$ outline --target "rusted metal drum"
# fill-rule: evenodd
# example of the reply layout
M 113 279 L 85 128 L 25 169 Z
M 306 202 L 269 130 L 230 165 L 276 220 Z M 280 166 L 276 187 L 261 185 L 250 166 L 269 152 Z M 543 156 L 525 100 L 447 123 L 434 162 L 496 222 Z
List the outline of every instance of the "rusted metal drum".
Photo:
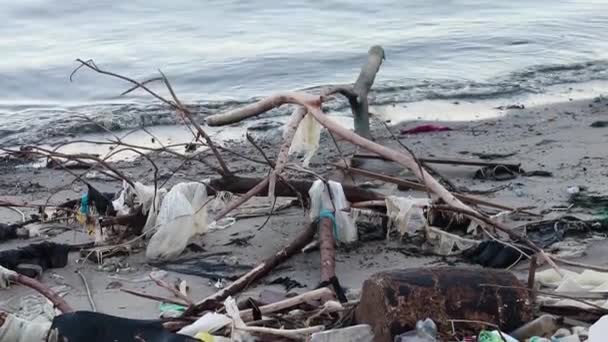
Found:
M 532 307 L 529 293 L 515 276 L 509 271 L 479 268 L 449 267 L 421 268 L 397 270 L 377 273 L 364 282 L 361 297 L 361 301 L 356 310 L 355 316 L 357 323 L 371 324 L 375 337 L 374 341 L 393 341 L 394 336 L 415 329 L 416 321 L 431 318 L 436 324 L 441 336 L 446 337 L 451 335 L 452 327 L 450 320 L 464 319 L 488 322 L 500 326 L 503 331 L 513 330 L 532 319 Z M 456 323 L 457 331 L 478 332 L 483 326 L 472 323 Z M 495 285 L 521 288 L 517 289 L 485 285 Z

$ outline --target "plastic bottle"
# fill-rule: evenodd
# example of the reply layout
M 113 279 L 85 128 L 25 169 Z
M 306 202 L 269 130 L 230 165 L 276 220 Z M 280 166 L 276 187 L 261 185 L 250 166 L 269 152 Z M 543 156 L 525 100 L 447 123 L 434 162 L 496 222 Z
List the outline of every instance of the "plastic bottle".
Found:
M 522 326 L 509 334 L 509 335 L 518 340 L 522 341 L 534 336 L 543 336 L 555 332 L 558 328 L 558 317 L 551 315 L 542 315 L 536 319 Z
M 437 329 L 436 325 L 432 319 L 428 318 L 423 321 L 418 321 L 416 325 L 416 330 L 409 331 L 403 334 L 394 337 L 394 342 L 437 342 Z
M 313 334 L 310 341 L 313 342 L 325 342 L 340 341 L 363 342 L 372 342 L 374 335 L 372 331 L 370 326 L 366 324 L 362 324 L 343 328 L 324 331 Z

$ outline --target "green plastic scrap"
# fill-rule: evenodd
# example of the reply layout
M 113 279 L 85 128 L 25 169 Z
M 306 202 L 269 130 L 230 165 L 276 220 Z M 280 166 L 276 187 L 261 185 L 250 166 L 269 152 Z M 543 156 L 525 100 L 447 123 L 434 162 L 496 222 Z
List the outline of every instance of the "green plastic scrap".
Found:
M 479 342 L 504 342 L 502 338 L 497 334 L 491 333 L 493 332 L 482 330 L 479 334 L 477 340 Z
M 186 308 L 185 306 L 171 303 L 166 303 L 164 302 L 160 304 L 159 309 L 161 313 L 170 312 L 183 312 L 187 309 Z

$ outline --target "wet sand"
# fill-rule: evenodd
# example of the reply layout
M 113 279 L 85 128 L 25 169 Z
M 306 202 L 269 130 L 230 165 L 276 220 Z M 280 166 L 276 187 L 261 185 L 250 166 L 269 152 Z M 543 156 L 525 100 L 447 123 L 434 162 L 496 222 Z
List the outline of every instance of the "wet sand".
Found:
M 456 184 L 475 190 L 483 190 L 505 184 L 511 185 L 500 191 L 479 197 L 515 207 L 532 206 L 538 212 L 557 206 L 568 206 L 568 186 L 586 186 L 590 191 L 602 194 L 608 193 L 608 128 L 595 128 L 590 125 L 596 121 L 608 121 L 608 99 L 596 98 L 511 110 L 503 117 L 481 121 L 433 123 L 451 127 L 453 131 L 397 136 L 420 157 L 478 160 L 477 153 L 515 154 L 499 161 L 519 163 L 525 171 L 543 170 L 551 172 L 553 177 L 521 177 L 507 181 L 486 181 L 473 179 L 477 167 L 434 165 L 437 170 Z M 78 253 L 72 253 L 68 267 L 45 271 L 42 280 L 50 286 L 67 285 L 66 300 L 77 309 L 90 310 L 83 282 L 75 271 L 80 270 L 86 277 L 99 311 L 114 315 L 137 318 L 153 318 L 159 315 L 158 303 L 121 292 L 109 284 L 118 281 L 123 287 L 163 296 L 170 295 L 151 282 L 133 282 L 128 280 L 141 279 L 155 268 L 144 263 L 144 253 L 140 250 L 124 260 L 136 270 L 118 275 L 120 279 L 111 278 L 116 274 L 101 270 L 93 263 L 77 264 Z M 229 262 L 252 266 L 290 241 L 307 223 L 307 217 L 302 209 L 290 208 L 273 217 L 261 231 L 257 230 L 266 217 L 240 219 L 231 227 L 196 237 L 193 242 L 203 246 L 202 259 L 207 253 L 228 252 Z M 407 256 L 392 248 L 405 246 L 400 241 L 369 241 L 338 251 L 336 272 L 343 285 L 355 293 L 368 276 L 378 271 L 396 268 L 453 264 L 455 259 L 430 256 Z M 36 169 L 0 164 L 0 198 L 39 202 L 60 203 L 69 198 L 75 198 L 86 188 L 63 170 Z M 307 287 L 291 291 L 311 290 L 319 283 L 319 252 L 294 256 L 280 269 L 238 296 L 243 298 L 267 288 L 282 290 L 281 286 L 264 284 L 281 276 L 289 276 Z M 340 160 L 339 154 L 328 135 L 323 133 L 320 149 L 311 162 L 311 168 L 324 175 L 331 175 L 335 169 L 329 165 Z M 152 168 L 144 158 L 116 162 L 115 166 L 134 179 L 149 185 L 153 180 Z M 216 291 L 213 282 L 204 278 L 170 272 L 165 280 L 172 282 L 178 278 L 186 280 L 191 289 L 191 298 L 200 299 Z M 167 186 L 183 181 L 203 179 L 216 176 L 214 172 L 193 161 L 168 181 Z M 264 176 L 268 166 L 249 162 L 225 153 L 227 162 L 236 174 L 247 176 Z M 590 243 L 586 254 L 578 260 L 608 267 L 605 255 L 608 249 L 606 241 L 599 240 Z M 277 129 L 254 131 L 256 139 L 269 156 L 276 156 L 280 139 Z M 9 310 L 19 303 L 19 298 L 34 291 L 14 285 L 10 290 L 0 290 L 0 305 Z M 67 231 L 49 240 L 67 243 L 78 243 L 90 240 L 83 232 Z M 167 176 L 179 164 L 179 160 L 165 156 L 158 156 L 159 175 Z M 373 130 L 374 139 L 383 145 L 400 148 L 381 124 Z M 423 193 L 397 191 L 395 186 L 368 181 L 369 186 L 380 192 L 425 197 Z M 115 180 L 89 179 L 101 191 L 118 191 L 122 184 Z M 234 141 L 230 148 L 240 153 L 260 159 L 260 155 L 252 146 Z M 11 223 L 20 221 L 20 214 L 1 208 L 0 223 Z M 41 240 L 16 240 L 0 244 L 1 251 Z M 232 238 L 253 235 L 248 246 L 225 245 Z M 411 128 L 424 122 L 403 122 L 391 128 L 397 135 L 401 127 Z M 355 150 L 349 143 L 338 140 L 342 152 L 347 155 Z M 569 213 L 586 216 L 590 213 L 576 209 Z M 393 173 L 407 178 L 409 173 L 396 169 Z M 565 212 L 552 212 L 545 217 L 554 217 Z M 253 203 L 266 203 L 264 198 L 257 198 Z M 367 180 L 356 178 L 357 185 Z M 306 174 L 297 178 L 310 178 Z M 526 269 L 522 263 L 518 269 Z

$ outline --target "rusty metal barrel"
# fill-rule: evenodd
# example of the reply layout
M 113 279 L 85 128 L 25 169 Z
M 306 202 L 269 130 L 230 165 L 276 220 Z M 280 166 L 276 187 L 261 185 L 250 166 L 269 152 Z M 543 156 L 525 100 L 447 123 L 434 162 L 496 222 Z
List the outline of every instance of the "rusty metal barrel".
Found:
M 451 320 L 465 319 L 492 323 L 500 327 L 504 331 L 510 331 L 533 319 L 529 293 L 515 276 L 509 271 L 479 268 L 448 267 L 420 268 L 396 270 L 378 273 L 372 276 L 364 282 L 360 303 L 356 309 L 355 316 L 357 322 L 371 325 L 375 335 L 374 341 L 393 341 L 394 336 L 415 329 L 416 321 L 430 318 L 436 323 L 439 332 L 444 338 L 451 335 L 452 329 Z M 474 323 L 455 323 L 458 331 L 478 332 L 484 326 Z

